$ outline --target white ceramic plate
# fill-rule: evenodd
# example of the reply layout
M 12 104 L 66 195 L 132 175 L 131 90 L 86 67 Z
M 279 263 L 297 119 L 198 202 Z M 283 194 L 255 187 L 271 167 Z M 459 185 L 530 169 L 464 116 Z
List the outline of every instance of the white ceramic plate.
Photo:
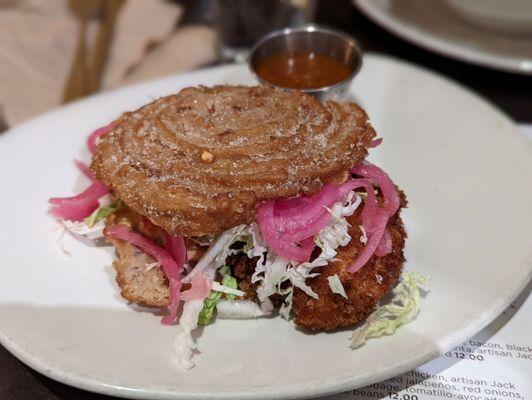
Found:
M 160 325 L 158 316 L 133 310 L 119 296 L 111 267 L 112 249 L 90 248 L 75 242 L 67 241 L 72 257 L 63 256 L 55 244 L 55 221 L 46 214 L 48 197 L 69 194 L 82 187 L 81 179 L 72 164 L 73 157 L 88 157 L 83 146 L 88 133 L 121 113 L 189 85 L 223 83 L 253 83 L 245 66 L 226 66 L 176 76 L 96 96 L 53 111 L 0 136 L 0 173 L 2 178 L 0 208 L 1 277 L 0 282 L 0 341 L 17 357 L 40 372 L 62 382 L 93 391 L 127 397 L 159 399 L 224 398 L 279 398 L 315 396 L 368 384 L 405 371 L 427 361 L 474 334 L 497 316 L 525 285 L 531 276 L 532 198 L 532 148 L 513 123 L 491 105 L 456 84 L 421 69 L 385 57 L 368 55 L 363 69 L 353 84 L 352 95 L 368 112 L 384 143 L 372 153 L 371 159 L 386 169 L 408 195 L 410 207 L 403 216 L 409 233 L 406 268 L 432 276 L 420 316 L 393 336 L 371 341 L 355 352 L 348 349 L 350 330 L 314 335 L 304 334 L 282 319 L 250 321 L 219 321 L 204 329 L 198 341 L 201 352 L 194 359 L 197 368 L 183 373 L 174 361 L 172 346 L 175 328 Z
M 467 62 L 483 66 L 521 74 L 532 75 L 532 35 L 508 34 L 475 26 L 461 16 L 449 6 L 446 0 L 413 0 L 405 1 L 383 0 L 353 0 L 359 9 L 375 22 L 396 35 L 419 46 L 435 52 Z

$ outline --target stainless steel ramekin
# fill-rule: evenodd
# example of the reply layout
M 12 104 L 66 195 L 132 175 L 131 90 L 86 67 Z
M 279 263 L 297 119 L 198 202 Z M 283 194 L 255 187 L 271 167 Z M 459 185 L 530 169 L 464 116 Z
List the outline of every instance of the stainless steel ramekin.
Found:
M 253 46 L 248 59 L 249 68 L 257 80 L 261 83 L 291 91 L 298 91 L 310 94 L 321 101 L 332 99 L 337 100 L 342 100 L 349 88 L 353 79 L 359 71 L 362 64 L 362 53 L 356 39 L 340 31 L 315 25 L 308 25 L 303 27 L 293 28 L 288 28 L 272 32 L 261 39 Z M 333 85 L 309 89 L 297 89 L 280 86 L 265 80 L 256 73 L 256 67 L 263 58 L 278 53 L 294 53 L 296 52 L 312 52 L 335 59 L 348 67 L 352 72 L 347 78 Z

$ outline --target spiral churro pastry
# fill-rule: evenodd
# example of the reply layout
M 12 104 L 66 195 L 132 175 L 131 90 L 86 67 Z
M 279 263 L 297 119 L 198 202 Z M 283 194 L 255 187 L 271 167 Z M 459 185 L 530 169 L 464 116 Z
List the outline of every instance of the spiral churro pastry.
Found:
M 251 222 L 257 203 L 263 200 L 316 193 L 324 183 L 339 183 L 346 179 L 346 170 L 366 158 L 367 148 L 375 134 L 364 111 L 355 104 L 330 102 L 323 104 L 305 94 L 290 93 L 262 86 L 214 86 L 183 89 L 177 94 L 161 98 L 131 113 L 126 113 L 116 121 L 114 128 L 100 140 L 91 167 L 98 177 L 127 205 L 167 231 L 176 235 L 197 236 L 219 233 L 238 224 Z

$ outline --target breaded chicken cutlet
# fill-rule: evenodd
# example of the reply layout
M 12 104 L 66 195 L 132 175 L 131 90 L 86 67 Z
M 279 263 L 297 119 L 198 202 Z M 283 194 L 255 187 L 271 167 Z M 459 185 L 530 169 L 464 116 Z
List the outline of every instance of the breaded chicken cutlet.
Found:
M 319 295 L 316 300 L 299 289 L 295 289 L 292 309 L 294 316 L 294 322 L 297 326 L 313 331 L 327 331 L 355 325 L 370 315 L 375 309 L 382 297 L 390 291 L 398 282 L 405 259 L 403 253 L 406 235 L 399 211 L 387 222 L 392 242 L 392 249 L 390 253 L 382 257 L 373 255 L 363 267 L 354 273 L 348 272 L 348 267 L 364 245 L 360 240 L 351 240 L 348 245 L 340 248 L 334 260 L 319 271 L 319 275 L 308 280 L 308 285 Z M 330 290 L 327 278 L 337 274 L 345 290 L 347 298 Z M 355 238 L 362 222 L 359 210 L 347 219 L 350 224 L 350 235 Z M 402 207 L 406 206 L 406 199 L 402 196 Z

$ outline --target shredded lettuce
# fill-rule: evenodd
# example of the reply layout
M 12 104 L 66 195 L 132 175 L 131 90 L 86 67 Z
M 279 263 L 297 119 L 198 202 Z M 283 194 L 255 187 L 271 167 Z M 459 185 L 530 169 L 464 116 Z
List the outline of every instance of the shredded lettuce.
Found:
M 229 287 L 233 289 L 237 289 L 238 285 L 236 278 L 235 278 L 228 273 L 223 276 L 222 283 L 223 286 Z M 229 300 L 234 300 L 237 296 L 233 294 L 227 294 L 226 292 L 226 298 Z
M 199 314 L 198 319 L 198 325 L 209 325 L 212 321 L 212 320 L 217 303 L 222 299 L 223 293 L 215 291 L 211 291 L 210 295 L 204 300 L 203 308 Z
M 327 277 L 328 283 L 330 288 L 332 292 L 340 295 L 346 299 L 348 298 L 344 288 L 338 275 L 334 273 L 334 275 Z
M 226 319 L 247 319 L 256 318 L 264 316 L 264 314 L 261 309 L 259 305 L 253 301 L 249 300 L 236 300 L 238 301 L 221 300 L 217 305 L 216 310 L 217 314 L 217 318 Z
M 204 302 L 199 300 L 186 301 L 183 307 L 183 311 L 177 327 L 178 331 L 176 338 L 174 340 L 174 348 L 176 352 L 178 360 L 184 369 L 189 369 L 195 365 L 191 359 L 194 351 L 197 347 L 194 339 L 192 336 L 192 331 L 197 327 L 200 313 L 201 313 Z
M 237 283 L 235 278 L 230 275 L 230 269 L 227 265 L 223 265 L 218 271 L 222 277 L 222 286 L 217 282 L 212 282 L 213 287 L 208 297 L 203 300 L 196 300 L 186 301 L 183 307 L 183 311 L 178 326 L 179 331 L 174 341 L 174 347 L 181 365 L 186 369 L 191 369 L 194 365 L 191 359 L 194 351 L 197 347 L 191 332 L 199 325 L 207 325 L 211 323 L 218 303 L 225 297 L 234 299 L 237 292 L 241 296 L 243 292 L 236 290 Z M 223 292 L 233 292 L 228 294 Z M 216 273 L 214 269 L 213 276 Z
M 227 274 L 231 273 L 230 272 L 230 267 L 228 265 L 224 265 L 218 269 L 218 273 L 223 277 Z
M 258 280 L 262 282 L 257 289 L 257 295 L 260 302 L 263 313 L 267 315 L 271 314 L 274 310 L 273 304 L 269 298 L 272 295 L 280 292 L 280 286 L 286 279 L 287 266 L 290 264 L 289 260 L 272 252 L 268 252 L 264 265 L 260 266 L 265 270 L 263 276 L 258 275 Z
M 219 265 L 225 264 L 226 259 L 231 255 L 240 253 L 244 251 L 243 248 L 237 249 L 230 248 L 232 245 L 239 242 L 249 243 L 249 238 L 248 229 L 250 228 L 244 225 L 239 225 L 239 226 L 232 228 L 232 235 L 230 239 L 221 247 L 220 251 L 215 258 L 215 262 Z M 244 248 L 247 246 L 245 244 Z
M 231 295 L 237 297 L 243 297 L 245 296 L 245 292 L 231 287 L 222 285 L 218 282 L 214 281 L 211 288 L 214 291 L 220 292 L 225 294 L 227 295 Z
M 225 265 L 218 269 L 218 273 L 222 276 L 222 284 L 214 287 L 215 282 L 213 282 L 213 289 L 208 297 L 204 301 L 203 307 L 198 317 L 198 325 L 207 325 L 211 323 L 213 319 L 215 308 L 225 294 L 225 299 L 232 300 L 236 299 L 236 293 L 244 293 L 237 290 L 238 285 L 236 279 L 231 276 L 229 266 Z M 226 289 L 233 289 L 235 293 L 223 293 L 229 291 Z
M 67 232 L 68 228 L 67 228 L 63 225 L 62 224 L 59 228 L 59 233 L 56 242 L 57 246 L 61 252 L 65 255 L 70 257 L 72 256 L 68 249 L 67 248 L 64 242 L 65 232 Z
M 351 343 L 350 347 L 353 349 L 357 348 L 364 344 L 367 339 L 387 335 L 391 335 L 401 326 L 411 321 L 417 316 L 420 306 L 420 297 L 419 286 L 426 284 L 427 279 L 419 274 L 414 272 L 403 272 L 399 284 L 394 288 L 393 292 L 394 296 L 390 303 L 379 307 L 374 313 L 369 316 L 364 325 L 354 331 L 350 339 Z
M 79 238 L 85 238 L 91 240 L 95 242 L 102 238 L 103 238 L 103 231 L 105 227 L 105 224 L 103 220 L 90 227 L 83 222 L 75 222 L 67 220 L 61 221 L 62 226 L 74 235 Z
M 329 260 L 333 259 L 337 253 L 336 248 L 347 245 L 351 241 L 351 237 L 348 232 L 349 224 L 346 219 L 346 217 L 351 216 L 361 203 L 361 198 L 354 193 L 356 192 L 350 192 L 344 202 L 335 203 L 332 208 L 328 210 L 333 218 L 334 223 L 321 230 L 316 237 L 315 242 L 322 251 L 322 252 L 318 258 Z
M 279 310 L 279 314 L 284 318 L 289 321 L 292 307 L 293 297 L 293 286 L 290 291 L 286 296 L 284 301 Z
M 240 253 L 244 250 L 241 248 L 230 248 L 234 243 L 239 242 L 246 241 L 246 237 L 249 226 L 239 225 L 224 232 L 211 242 L 209 249 L 204 254 L 187 276 L 183 278 L 183 283 L 190 283 L 196 274 L 203 272 L 212 278 L 214 277 L 216 270 L 225 264 L 228 257 L 234 254 Z
M 265 273 L 265 263 L 266 253 L 268 250 L 267 245 L 264 239 L 262 238 L 259 225 L 257 223 L 253 222 L 250 227 L 249 232 L 252 238 L 253 247 L 246 252 L 247 256 L 251 259 L 257 257 L 259 257 L 258 261 L 257 261 L 255 270 L 252 276 L 251 282 L 255 283 L 262 279 L 260 276 L 261 274 Z
M 99 222 L 103 220 L 108 216 L 114 213 L 119 207 L 115 204 L 111 204 L 106 206 L 102 206 L 95 210 L 89 217 L 85 218 L 84 223 L 90 228 L 94 226 Z
M 307 294 L 309 296 L 316 299 L 319 297 L 318 294 L 313 291 L 311 287 L 306 284 L 306 280 L 309 278 L 312 278 L 320 274 L 311 271 L 318 266 L 324 266 L 327 262 L 321 259 L 319 263 L 306 263 L 299 265 L 295 265 L 291 264 L 287 270 L 285 275 L 280 283 L 282 283 L 286 280 L 289 280 L 291 282 L 292 286 L 297 287 Z

